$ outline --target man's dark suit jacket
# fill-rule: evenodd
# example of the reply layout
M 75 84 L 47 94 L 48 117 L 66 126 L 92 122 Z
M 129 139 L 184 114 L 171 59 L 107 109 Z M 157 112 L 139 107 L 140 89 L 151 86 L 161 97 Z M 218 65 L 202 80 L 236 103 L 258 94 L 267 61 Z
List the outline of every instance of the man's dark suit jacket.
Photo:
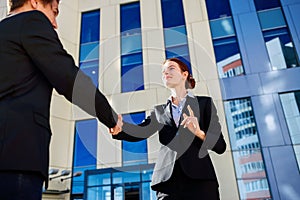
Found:
M 97 116 L 100 121 L 110 128 L 115 126 L 115 119 L 116 115 L 103 95 L 97 89 L 92 82 L 75 64 L 72 57 L 65 51 L 56 33 L 47 17 L 42 12 L 36 11 L 25 12 L 6 18 L 0 22 L 0 170 L 10 170 L 40 172 L 47 179 L 48 174 L 49 154 L 49 145 L 51 136 L 51 132 L 49 122 L 49 111 L 52 92 L 54 87 L 59 94 L 64 95 L 68 100 L 73 102 L 93 116 Z
M 188 129 L 181 126 L 177 127 L 173 119 L 172 114 L 171 101 L 163 105 L 156 106 L 150 116 L 147 118 L 138 126 L 127 123 L 124 123 L 123 130 L 124 131 L 112 137 L 115 139 L 131 141 L 138 141 L 149 137 L 157 131 L 159 135 L 159 140 L 162 145 L 159 151 L 152 178 L 152 188 L 155 190 L 159 190 L 159 183 L 165 182 L 171 177 L 174 167 L 175 161 L 179 162 L 182 169 L 186 176 L 194 179 L 211 180 L 217 181 L 217 179 L 213 165 L 207 151 L 211 150 L 221 155 L 226 149 L 226 145 L 221 132 L 221 128 L 215 107 L 211 98 L 209 97 L 192 97 L 188 96 L 182 112 L 188 114 L 187 105 L 190 105 L 195 115 L 198 119 L 200 127 L 206 134 L 206 139 L 203 141 L 195 136 Z

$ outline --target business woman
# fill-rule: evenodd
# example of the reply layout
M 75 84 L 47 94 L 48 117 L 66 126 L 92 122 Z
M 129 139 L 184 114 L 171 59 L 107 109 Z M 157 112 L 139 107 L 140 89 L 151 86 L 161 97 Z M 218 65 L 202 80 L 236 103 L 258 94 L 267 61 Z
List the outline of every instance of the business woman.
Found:
M 218 183 L 214 168 L 207 150 L 211 150 L 219 154 L 225 153 L 226 146 L 213 102 L 211 97 L 195 96 L 187 89 L 193 89 L 195 86 L 195 81 L 191 75 L 186 65 L 180 60 L 176 58 L 171 58 L 164 62 L 162 68 L 162 75 L 165 86 L 171 90 L 171 95 L 168 99 L 166 104 L 155 106 L 153 112 L 140 125 L 135 125 L 124 122 L 123 131 L 117 134 L 113 134 L 114 139 L 130 141 L 139 141 L 150 136 L 158 131 L 160 144 L 162 144 L 159 151 L 153 174 L 151 186 L 153 190 L 157 191 L 157 199 L 172 200 L 197 200 L 201 199 L 206 200 L 219 200 Z

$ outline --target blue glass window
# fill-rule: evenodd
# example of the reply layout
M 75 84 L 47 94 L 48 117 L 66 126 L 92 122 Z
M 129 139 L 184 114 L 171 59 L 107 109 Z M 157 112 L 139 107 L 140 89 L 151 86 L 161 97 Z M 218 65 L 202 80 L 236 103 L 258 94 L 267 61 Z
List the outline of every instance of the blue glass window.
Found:
M 79 121 L 75 123 L 75 133 L 73 163 L 73 173 L 80 171 L 82 172 L 82 175 L 78 177 L 74 177 L 72 180 L 72 195 L 77 194 L 82 194 L 84 189 L 84 174 L 83 172 L 88 169 L 96 169 L 97 145 L 97 122 L 96 118 L 91 120 Z M 100 20 L 100 10 L 82 13 L 80 43 L 79 64 L 79 68 L 92 79 L 93 83 L 98 87 L 99 61 L 99 56 Z
M 225 110 L 230 139 L 231 147 L 233 152 L 234 164 L 235 165 L 237 181 L 239 189 L 240 199 L 271 199 L 269 188 L 268 180 L 266 176 L 264 161 L 262 156 L 261 147 L 256 126 L 256 124 L 252 107 L 251 102 L 249 98 L 243 99 L 238 99 L 227 101 L 225 103 Z
M 121 30 L 122 34 L 126 33 L 131 32 L 134 30 L 137 30 L 137 32 L 140 32 L 141 25 L 140 12 L 140 5 L 137 1 L 136 3 L 132 3 L 123 5 L 122 4 L 120 8 L 121 10 Z
M 191 73 L 192 73 L 190 61 L 189 51 L 187 37 L 183 7 L 182 0 L 161 0 L 162 13 L 163 19 L 164 35 L 166 59 L 170 58 L 175 57 L 180 59 L 186 63 Z
M 280 6 L 280 1 L 278 0 L 270 0 L 264 1 L 258 0 L 254 0 L 257 12 L 258 11 L 265 10 L 273 8 L 280 7 L 281 5 Z
M 297 91 L 293 92 L 280 94 L 280 98 L 281 102 L 283 108 L 286 121 L 288 126 L 289 132 L 293 146 L 299 169 L 300 171 L 300 91 Z
M 142 53 L 137 53 L 135 54 L 131 54 L 124 56 L 122 56 L 122 66 L 121 71 L 122 77 L 121 82 L 122 88 L 122 92 L 127 92 L 132 91 L 143 90 L 144 88 L 144 84 L 143 71 L 142 64 L 143 63 L 139 62 L 142 58 Z
M 74 146 L 73 169 L 73 173 L 81 171 L 82 175 L 78 177 L 74 177 L 72 180 L 72 194 L 83 193 L 84 187 L 83 189 L 84 183 L 84 171 L 90 169 L 96 169 L 97 159 L 97 122 L 97 119 L 78 121 L 75 124 L 75 135 Z
M 258 17 L 260 21 L 261 28 L 263 31 L 272 29 L 277 28 L 287 27 L 286 26 L 286 25 L 284 17 L 282 12 L 280 8 L 276 8 L 278 9 L 273 9 L 269 10 L 266 12 L 258 12 Z M 277 20 L 274 20 L 275 19 Z
M 99 41 L 100 25 L 100 12 L 98 9 L 97 11 L 93 11 L 84 13 L 82 13 L 81 27 L 81 37 L 80 37 L 82 45 L 84 43 L 88 43 L 92 42 Z
M 143 62 L 142 53 L 142 37 L 140 27 L 141 29 L 140 14 L 140 6 L 139 2 L 135 2 L 137 3 L 133 3 L 121 5 L 120 11 L 121 19 L 121 76 L 121 88 L 122 92 L 128 92 L 132 91 L 143 90 L 144 88 Z
M 257 13 L 261 28 L 264 38 L 271 65 L 273 70 L 283 69 L 287 68 L 298 67 L 299 65 L 299 59 L 287 26 L 281 7 L 279 0 L 264 1 L 254 0 L 257 11 Z
M 226 18 L 222 18 L 214 20 L 210 20 L 210 27 L 212 35 L 212 38 L 215 39 L 222 38 L 226 37 L 235 36 L 235 32 L 233 22 L 231 17 L 224 17 Z
M 96 199 L 103 200 L 108 200 L 112 199 L 116 200 L 129 199 L 134 199 L 155 200 L 156 198 L 155 191 L 151 190 L 150 184 L 153 171 L 154 164 L 148 164 L 146 165 L 138 165 L 130 166 L 115 168 L 111 168 L 91 170 L 86 171 L 86 180 L 85 184 L 86 188 L 84 198 L 86 200 L 92 200 Z
M 91 78 L 93 83 L 94 83 L 95 86 L 98 86 L 99 80 L 98 82 L 99 70 L 99 61 L 97 58 L 97 60 L 82 62 L 81 61 L 79 66 L 82 71 Z
M 161 5 L 163 13 L 163 27 L 166 28 L 174 27 L 178 26 L 185 25 L 184 13 L 183 8 L 182 0 L 162 0 L 161 3 Z
M 231 77 L 236 76 L 244 75 L 244 70 L 242 61 L 239 47 L 236 35 L 229 2 L 228 0 L 220 1 L 217 3 L 213 0 L 207 0 L 206 2 L 207 10 L 209 18 L 210 28 L 212 36 L 214 49 L 216 60 L 219 76 L 221 78 Z
M 80 54 L 79 56 L 80 62 L 79 66 L 82 71 L 90 77 L 95 85 L 98 86 L 99 70 L 99 40 L 100 34 L 99 36 L 100 26 L 100 12 L 98 9 L 97 11 L 93 11 L 84 13 L 82 13 L 82 17 L 81 32 Z
M 216 3 L 216 0 L 206 0 L 206 4 L 208 12 L 208 16 L 210 20 L 212 20 L 227 17 L 231 16 L 231 12 L 228 0 L 217 1 Z
M 233 55 L 239 54 L 239 48 L 237 42 L 236 37 L 226 37 L 228 38 L 224 38 L 216 39 L 214 41 L 214 48 L 216 60 L 218 62 L 225 60 Z
M 138 142 L 134 142 L 122 141 L 122 158 L 123 166 L 133 165 L 146 164 L 148 163 L 147 144 L 147 140 L 145 139 L 143 140 Z M 123 120 L 126 122 L 134 124 L 140 124 L 145 118 L 145 113 L 143 112 L 138 112 L 140 113 L 135 113 L 123 115 Z

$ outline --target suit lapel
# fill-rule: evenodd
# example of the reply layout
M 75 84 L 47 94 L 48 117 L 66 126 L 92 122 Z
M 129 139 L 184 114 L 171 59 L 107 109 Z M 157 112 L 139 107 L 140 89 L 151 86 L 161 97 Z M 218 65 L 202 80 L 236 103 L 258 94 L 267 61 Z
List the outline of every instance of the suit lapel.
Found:
M 171 120 L 172 119 L 173 119 L 172 111 L 171 108 L 172 104 L 171 101 L 168 101 L 168 102 L 165 108 L 164 113 L 165 117 Z
M 160 123 L 165 124 L 167 124 L 173 126 L 175 125 L 175 121 L 173 119 L 171 107 L 172 105 L 171 106 L 171 101 L 168 101 L 167 104 L 166 104 L 159 106 L 156 107 L 156 111 L 160 114 L 157 115 L 159 119 Z

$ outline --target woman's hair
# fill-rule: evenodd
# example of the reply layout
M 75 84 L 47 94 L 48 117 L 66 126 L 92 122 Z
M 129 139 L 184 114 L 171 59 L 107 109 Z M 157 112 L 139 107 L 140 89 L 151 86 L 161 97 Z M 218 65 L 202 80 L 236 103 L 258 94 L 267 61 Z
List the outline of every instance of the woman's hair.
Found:
M 188 89 L 192 89 L 194 88 L 196 84 L 195 80 L 191 74 L 188 67 L 184 62 L 177 58 L 170 58 L 166 60 L 165 60 L 163 64 L 164 64 L 169 61 L 171 61 L 176 62 L 179 66 L 182 72 L 183 72 L 187 71 L 188 73 L 188 74 L 185 86 Z
M 10 11 L 12 11 L 23 6 L 28 0 L 9 0 L 10 7 Z M 44 6 L 45 5 L 52 3 L 53 1 L 57 1 L 59 4 L 59 0 L 40 0 Z

